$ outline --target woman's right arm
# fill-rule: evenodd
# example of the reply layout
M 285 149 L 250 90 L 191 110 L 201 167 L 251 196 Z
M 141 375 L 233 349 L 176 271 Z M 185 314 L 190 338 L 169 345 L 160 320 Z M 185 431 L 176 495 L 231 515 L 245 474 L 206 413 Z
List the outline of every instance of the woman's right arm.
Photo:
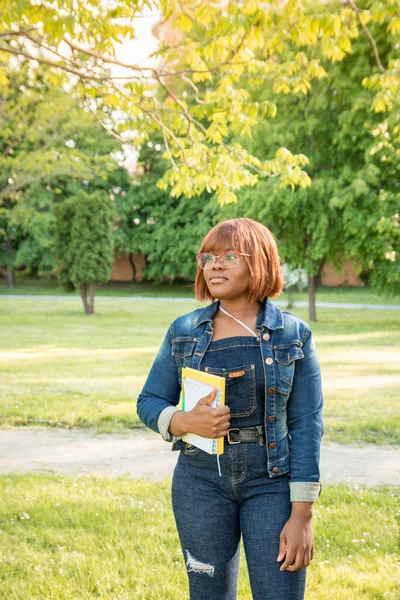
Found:
M 225 435 L 229 426 L 229 410 L 228 405 L 211 409 L 210 405 L 215 398 L 216 388 L 207 396 L 201 399 L 192 410 L 185 413 L 177 408 L 180 398 L 181 388 L 177 366 L 171 351 L 171 342 L 170 329 L 168 329 L 150 371 L 145 384 L 138 397 L 137 404 L 137 413 L 142 422 L 156 433 L 160 433 L 166 441 L 172 441 L 174 437 L 179 437 L 189 432 L 211 438 L 217 438 Z
M 176 408 L 179 402 L 181 390 L 176 363 L 171 351 L 171 337 L 169 328 L 162 342 L 147 378 L 144 386 L 137 399 L 137 413 L 141 421 L 148 427 L 157 433 L 161 433 L 159 426 L 159 421 L 161 413 L 163 413 L 161 420 L 168 424 L 172 416 L 178 409 Z

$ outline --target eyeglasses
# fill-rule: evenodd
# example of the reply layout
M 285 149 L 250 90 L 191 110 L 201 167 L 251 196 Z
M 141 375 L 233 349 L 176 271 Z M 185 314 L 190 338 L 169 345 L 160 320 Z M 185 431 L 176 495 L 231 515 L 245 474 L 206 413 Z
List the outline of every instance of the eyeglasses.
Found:
M 228 269 L 234 269 L 238 264 L 241 256 L 252 256 L 249 254 L 243 253 L 236 251 L 229 251 L 219 256 L 216 256 L 210 253 L 200 253 L 196 256 L 197 262 L 200 268 L 204 270 L 208 270 L 213 267 L 217 259 L 220 259 L 221 264 L 222 264 Z

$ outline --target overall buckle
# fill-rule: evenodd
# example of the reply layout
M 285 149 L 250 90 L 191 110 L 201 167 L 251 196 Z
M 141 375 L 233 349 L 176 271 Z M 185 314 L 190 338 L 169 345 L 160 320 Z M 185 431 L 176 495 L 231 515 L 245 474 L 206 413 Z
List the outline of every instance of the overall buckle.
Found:
M 241 443 L 241 440 L 235 441 L 230 439 L 230 434 L 232 431 L 240 433 L 240 429 L 238 428 L 232 428 L 227 430 L 227 439 L 228 443 L 232 445 L 239 444 Z

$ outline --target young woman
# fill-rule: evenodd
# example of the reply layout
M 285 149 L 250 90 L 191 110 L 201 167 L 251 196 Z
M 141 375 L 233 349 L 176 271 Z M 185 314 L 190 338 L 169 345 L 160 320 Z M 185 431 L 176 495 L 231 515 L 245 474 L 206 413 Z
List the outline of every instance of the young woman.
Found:
M 306 323 L 289 312 L 279 310 L 269 299 L 281 294 L 283 282 L 276 242 L 271 232 L 259 222 L 244 217 L 218 223 L 204 238 L 197 259 L 198 266 L 195 284 L 195 297 L 201 301 L 212 300 L 211 304 L 183 315 L 171 323 L 138 400 L 138 415 L 144 423 L 180 451 L 172 482 L 172 504 L 188 575 L 191 600 L 236 600 L 240 542 L 242 535 L 254 600 L 300 600 L 304 598 L 306 569 L 313 556 L 312 508 L 321 491 L 319 471 L 320 442 L 323 432 L 320 370 L 311 331 Z M 216 388 L 187 413 L 177 408 L 180 398 L 183 365 L 226 377 L 226 406 L 215 408 L 210 406 L 215 397 Z M 225 437 L 224 452 L 220 457 L 221 476 L 218 471 L 216 457 L 183 442 L 181 436 L 188 432 L 210 438 Z

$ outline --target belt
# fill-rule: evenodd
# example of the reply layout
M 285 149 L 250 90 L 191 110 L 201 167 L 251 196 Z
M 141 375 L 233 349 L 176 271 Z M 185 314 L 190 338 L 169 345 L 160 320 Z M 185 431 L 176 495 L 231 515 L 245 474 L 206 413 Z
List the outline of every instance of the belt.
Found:
M 265 441 L 264 429 L 263 425 L 259 425 L 253 427 L 233 428 L 229 429 L 226 436 L 228 443 L 232 445 L 236 444 L 240 444 L 242 442 L 258 442 L 260 446 L 264 445 Z

